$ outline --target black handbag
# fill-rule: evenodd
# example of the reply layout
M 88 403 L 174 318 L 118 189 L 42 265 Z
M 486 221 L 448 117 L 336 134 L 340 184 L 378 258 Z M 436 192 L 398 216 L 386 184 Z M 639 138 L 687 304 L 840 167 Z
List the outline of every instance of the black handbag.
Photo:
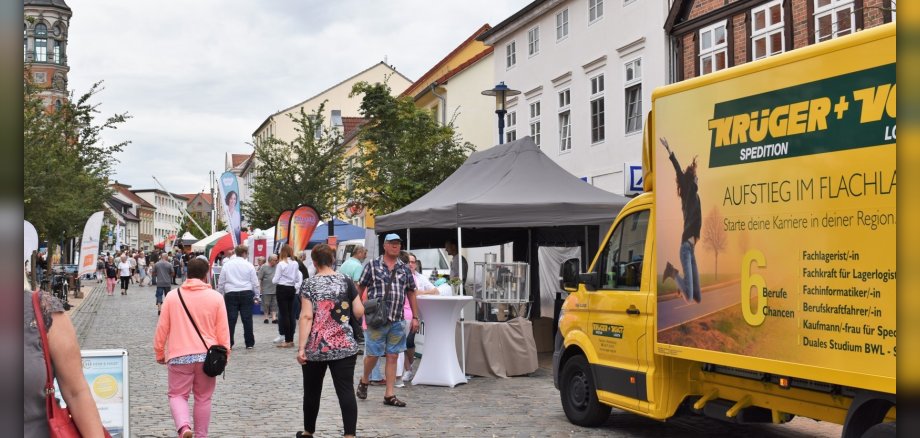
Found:
M 215 344 L 209 347 L 200 332 L 182 297 L 181 287 L 176 290 L 188 317 L 202 342 L 207 349 L 205 360 L 203 366 L 203 372 L 207 375 L 213 377 L 223 374 L 227 364 L 228 358 L 228 349 L 224 346 Z

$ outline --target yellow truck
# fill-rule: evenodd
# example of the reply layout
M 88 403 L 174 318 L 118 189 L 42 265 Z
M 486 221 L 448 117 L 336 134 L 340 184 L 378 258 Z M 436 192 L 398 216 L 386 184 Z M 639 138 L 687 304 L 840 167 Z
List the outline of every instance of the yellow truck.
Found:
M 590 427 L 605 422 L 612 407 L 663 421 L 681 414 L 694 413 L 734 422 L 787 422 L 796 415 L 841 424 L 844 438 L 895 436 L 896 421 L 896 27 L 891 24 L 656 89 L 646 124 L 643 155 L 644 191 L 619 212 L 586 273 L 580 273 L 577 260 L 566 261 L 561 268 L 561 285 L 568 293 L 560 315 L 553 362 L 554 378 L 566 416 L 573 423 Z

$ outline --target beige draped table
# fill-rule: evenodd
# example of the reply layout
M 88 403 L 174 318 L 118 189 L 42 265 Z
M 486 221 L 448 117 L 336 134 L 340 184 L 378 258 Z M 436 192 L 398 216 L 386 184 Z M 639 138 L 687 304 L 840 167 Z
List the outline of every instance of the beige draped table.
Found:
M 490 322 L 464 321 L 464 335 L 466 346 L 466 374 L 489 377 L 506 377 L 524 375 L 535 372 L 538 368 L 537 352 L 533 332 L 532 324 L 529 320 L 522 318 L 516 318 L 507 322 Z

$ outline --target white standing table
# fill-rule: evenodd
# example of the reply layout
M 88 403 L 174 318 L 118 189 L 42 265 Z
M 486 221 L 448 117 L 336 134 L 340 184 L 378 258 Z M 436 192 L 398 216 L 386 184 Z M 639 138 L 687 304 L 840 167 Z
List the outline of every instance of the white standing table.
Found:
M 457 323 L 464 304 L 473 300 L 472 296 L 443 296 L 424 295 L 416 297 L 421 318 L 425 323 L 425 341 L 423 355 L 417 372 L 412 380 L 412 385 L 432 385 L 453 387 L 460 383 L 466 383 L 467 379 L 462 371 L 457 357 L 455 336 Z

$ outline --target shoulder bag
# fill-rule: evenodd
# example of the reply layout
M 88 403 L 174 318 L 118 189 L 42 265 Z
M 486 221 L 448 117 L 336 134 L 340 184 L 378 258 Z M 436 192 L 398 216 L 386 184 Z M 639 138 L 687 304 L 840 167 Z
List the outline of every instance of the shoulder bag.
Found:
M 379 298 L 369 299 L 364 303 L 365 311 L 365 320 L 369 328 L 379 329 L 390 323 L 388 301 L 385 300 L 386 295 L 385 291 Z M 390 281 L 386 283 L 386 287 L 390 287 L 396 279 L 396 267 L 391 272 Z
M 46 382 L 45 386 L 46 402 L 46 412 L 51 438 L 79 438 L 82 436 L 70 414 L 69 409 L 61 407 L 57 402 L 55 398 L 54 377 L 52 372 L 50 351 L 48 345 L 47 331 L 45 326 L 44 319 L 41 309 L 39 292 L 33 292 L 32 297 L 35 319 L 39 330 L 46 369 Z M 111 438 L 107 430 L 103 427 L 104 437 Z
M 206 375 L 213 377 L 223 374 L 228 360 L 228 349 L 224 346 L 215 344 L 209 347 L 200 332 L 182 297 L 180 286 L 177 290 L 180 300 L 184 309 L 203 344 L 207 349 L 203 370 Z

